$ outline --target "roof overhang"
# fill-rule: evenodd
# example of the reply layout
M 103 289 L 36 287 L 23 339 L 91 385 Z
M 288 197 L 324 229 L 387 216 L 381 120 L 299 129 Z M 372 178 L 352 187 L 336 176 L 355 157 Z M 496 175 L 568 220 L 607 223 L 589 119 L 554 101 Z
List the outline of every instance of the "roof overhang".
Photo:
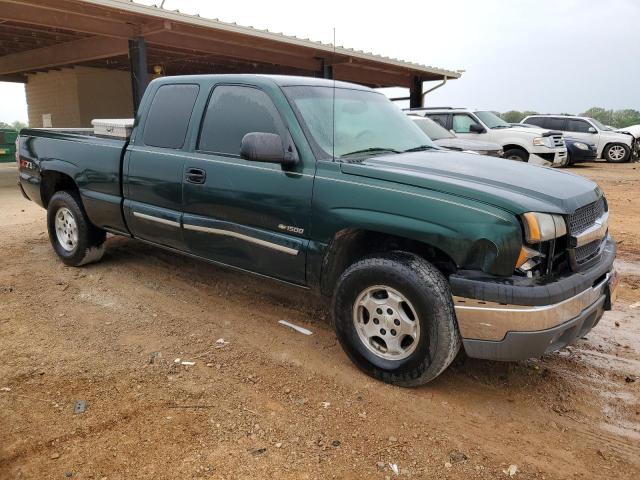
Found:
M 399 86 L 408 88 L 416 78 L 423 81 L 459 78 L 461 73 L 386 57 L 258 29 L 120 0 L 49 0 L 45 2 L 34 0 L 0 0 L 0 79 L 18 81 L 29 73 L 77 65 L 129 70 L 128 40 L 143 36 L 147 44 L 149 69 L 159 65 L 166 74 L 226 73 L 272 73 L 306 75 L 319 75 L 327 66 L 332 68 L 334 78 L 379 87 Z

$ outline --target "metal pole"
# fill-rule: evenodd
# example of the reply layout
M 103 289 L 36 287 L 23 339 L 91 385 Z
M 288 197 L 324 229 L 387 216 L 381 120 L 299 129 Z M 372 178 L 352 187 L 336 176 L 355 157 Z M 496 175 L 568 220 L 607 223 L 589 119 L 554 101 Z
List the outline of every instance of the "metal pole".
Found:
M 147 53 L 146 43 L 144 37 L 137 37 L 129 40 L 129 47 L 130 67 L 132 86 L 133 102 L 134 114 L 136 114 L 144 93 L 149 82 L 148 76 Z
M 422 105 L 422 92 L 423 84 L 421 76 L 413 76 L 411 80 L 409 100 L 410 108 L 420 108 Z

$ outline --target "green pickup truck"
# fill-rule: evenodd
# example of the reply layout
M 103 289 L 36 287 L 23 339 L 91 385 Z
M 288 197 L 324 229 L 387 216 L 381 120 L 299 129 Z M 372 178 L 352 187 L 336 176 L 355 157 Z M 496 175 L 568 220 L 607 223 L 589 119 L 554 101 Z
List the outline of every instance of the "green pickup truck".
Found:
M 509 361 L 536 357 L 555 350 L 587 334 L 614 301 L 617 277 L 613 268 L 615 245 L 608 233 L 608 205 L 599 186 L 584 178 L 534 165 L 439 149 L 416 125 L 380 93 L 358 85 L 313 78 L 251 75 L 205 75 L 156 79 L 148 86 L 129 137 L 117 139 L 82 131 L 25 129 L 18 140 L 19 184 L 24 195 L 46 208 L 49 234 L 53 248 L 65 264 L 77 266 L 101 259 L 107 232 L 122 235 L 200 259 L 285 282 L 316 293 L 331 301 L 337 337 L 347 354 L 360 369 L 379 380 L 405 386 L 424 384 L 440 375 L 463 347 L 469 357 Z

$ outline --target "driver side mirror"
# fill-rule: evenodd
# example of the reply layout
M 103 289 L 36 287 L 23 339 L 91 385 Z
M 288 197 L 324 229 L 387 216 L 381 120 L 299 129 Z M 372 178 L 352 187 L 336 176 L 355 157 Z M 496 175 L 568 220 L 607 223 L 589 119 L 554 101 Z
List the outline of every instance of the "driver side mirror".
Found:
M 593 134 L 597 133 L 597 130 L 593 127 L 589 127 L 588 130 L 588 132 Z
M 481 125 L 474 123 L 473 123 L 469 125 L 469 131 L 473 133 L 483 133 L 486 131 L 485 130 Z
M 252 161 L 271 163 L 278 163 L 284 165 L 292 165 L 297 163 L 298 159 L 290 146 L 286 152 L 283 145 L 283 141 L 280 135 L 270 133 L 256 132 L 250 132 L 243 137 L 241 142 L 240 153 L 241 158 Z

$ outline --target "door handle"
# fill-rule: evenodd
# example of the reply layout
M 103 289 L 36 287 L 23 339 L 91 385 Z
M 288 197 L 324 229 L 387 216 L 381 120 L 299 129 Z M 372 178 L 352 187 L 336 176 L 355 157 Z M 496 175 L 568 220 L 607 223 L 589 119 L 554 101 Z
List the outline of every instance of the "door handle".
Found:
M 204 184 L 206 179 L 206 173 L 204 170 L 197 168 L 188 168 L 185 174 L 185 179 L 188 183 L 199 184 Z

